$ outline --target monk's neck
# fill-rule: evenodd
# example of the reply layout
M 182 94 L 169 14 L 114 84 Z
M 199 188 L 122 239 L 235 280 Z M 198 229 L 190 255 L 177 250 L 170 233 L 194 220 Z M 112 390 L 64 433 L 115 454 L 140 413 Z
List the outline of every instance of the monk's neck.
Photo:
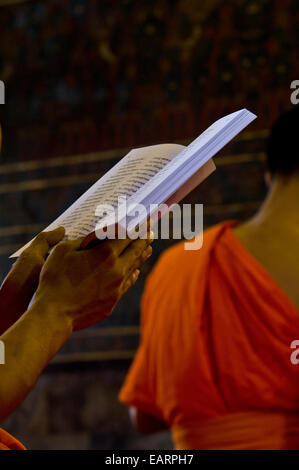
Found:
M 242 224 L 238 225 L 235 229 L 236 235 L 247 249 L 257 260 L 271 275 L 275 279 L 277 283 L 299 309 L 299 293 L 298 289 L 299 271 L 298 259 L 299 255 L 299 177 L 293 177 L 288 179 L 279 177 L 273 181 L 267 197 L 257 214 L 251 219 Z
M 260 209 L 257 213 L 249 222 L 250 225 L 270 231 L 279 230 L 279 232 L 298 233 L 299 236 L 299 174 L 290 178 L 276 177 L 272 184 L 268 194 Z

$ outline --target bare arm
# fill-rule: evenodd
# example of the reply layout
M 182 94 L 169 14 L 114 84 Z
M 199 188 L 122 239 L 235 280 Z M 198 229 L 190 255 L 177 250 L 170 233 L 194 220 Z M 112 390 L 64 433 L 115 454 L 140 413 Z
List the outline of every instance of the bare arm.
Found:
M 72 328 L 71 321 L 65 316 L 49 305 L 35 303 L 4 335 L 0 337 L 5 346 L 5 364 L 0 366 L 0 422 L 4 419 L 13 411 L 17 408 L 35 384 L 43 369 L 63 345 L 70 337 L 72 333 Z
M 125 292 L 135 283 L 139 273 L 138 268 L 151 254 L 150 239 L 133 241 L 127 240 L 111 240 L 91 249 L 79 250 L 81 239 L 74 242 L 62 242 L 56 246 L 43 266 L 40 276 L 39 285 L 30 307 L 17 322 L 0 337 L 5 346 L 6 364 L 0 366 L 0 421 L 9 415 L 21 402 L 32 388 L 43 369 L 75 330 L 87 327 L 107 317 Z
M 61 227 L 56 230 L 43 233 L 37 236 L 31 244 L 21 255 L 14 264 L 12 268 L 3 282 L 0 289 L 0 335 L 4 332 L 20 318 L 27 309 L 30 301 L 38 285 L 39 277 L 40 272 L 45 262 L 45 258 L 51 248 L 59 242 L 64 236 L 64 229 Z

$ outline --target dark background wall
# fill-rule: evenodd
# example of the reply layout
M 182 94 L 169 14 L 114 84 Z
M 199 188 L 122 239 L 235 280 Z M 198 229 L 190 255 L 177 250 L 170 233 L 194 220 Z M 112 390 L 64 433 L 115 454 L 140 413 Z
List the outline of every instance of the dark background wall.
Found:
M 265 195 L 263 175 L 265 157 L 264 146 L 267 130 L 280 111 L 290 106 L 290 81 L 299 79 L 298 58 L 299 11 L 295 0 L 180 1 L 172 0 L 133 1 L 129 0 L 50 0 L 46 2 L 28 1 L 10 5 L 9 1 L 0 2 L 0 78 L 6 84 L 6 105 L 0 105 L 1 121 L 4 138 L 0 166 L 0 278 L 3 279 L 11 264 L 8 256 L 46 226 L 132 147 L 163 142 L 187 143 L 221 115 L 246 107 L 259 115 L 255 122 L 216 157 L 217 171 L 184 201 L 204 203 L 204 224 L 208 226 L 228 218 L 245 219 L 254 213 Z M 145 278 L 161 252 L 174 241 L 155 241 L 153 257 L 144 267 L 136 285 L 122 300 L 111 317 L 100 325 L 75 334 L 42 375 L 36 387 L 21 406 L 3 425 L 32 448 L 167 448 L 171 446 L 168 434 L 141 438 L 130 427 L 125 408 L 117 402 L 117 393 L 138 343 L 139 303 Z

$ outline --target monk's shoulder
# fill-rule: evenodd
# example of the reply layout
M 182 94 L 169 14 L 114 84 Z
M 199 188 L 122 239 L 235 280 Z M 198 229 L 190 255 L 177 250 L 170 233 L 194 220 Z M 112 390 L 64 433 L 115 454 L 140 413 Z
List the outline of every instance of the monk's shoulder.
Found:
M 186 249 L 186 245 L 190 242 L 183 241 L 178 243 L 164 251 L 159 258 L 150 275 L 151 278 L 164 278 L 171 272 L 182 273 L 187 270 L 190 274 L 190 269 L 194 267 L 195 264 L 198 265 L 204 260 L 209 253 L 217 236 L 222 230 L 223 224 L 219 224 L 207 229 L 203 233 L 203 242 L 201 248 L 197 249 Z
M 159 262 L 164 263 L 172 261 L 178 261 L 183 259 L 193 263 L 196 257 L 202 257 L 208 252 L 209 252 L 217 235 L 222 229 L 222 224 L 218 224 L 207 229 L 203 232 L 202 245 L 200 248 L 194 249 L 188 249 L 187 246 L 193 243 L 193 240 L 189 241 L 183 241 L 178 243 L 164 251 L 159 260 Z

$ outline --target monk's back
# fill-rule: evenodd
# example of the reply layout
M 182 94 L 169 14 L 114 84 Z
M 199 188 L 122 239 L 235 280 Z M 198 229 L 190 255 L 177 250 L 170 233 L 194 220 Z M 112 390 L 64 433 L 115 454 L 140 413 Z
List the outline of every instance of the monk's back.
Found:
M 266 269 L 249 252 L 236 236 L 231 221 L 212 228 L 204 233 L 203 248 L 197 252 L 185 251 L 181 243 L 164 254 L 149 277 L 142 304 L 142 343 L 133 367 L 122 390 L 121 399 L 157 417 L 161 416 L 172 430 L 176 448 L 247 448 L 299 448 L 298 366 L 291 363 L 291 345 L 299 330 L 299 316 L 297 308 Z M 258 440 L 256 430 L 260 430 Z M 290 439 L 294 435 L 295 443 Z

